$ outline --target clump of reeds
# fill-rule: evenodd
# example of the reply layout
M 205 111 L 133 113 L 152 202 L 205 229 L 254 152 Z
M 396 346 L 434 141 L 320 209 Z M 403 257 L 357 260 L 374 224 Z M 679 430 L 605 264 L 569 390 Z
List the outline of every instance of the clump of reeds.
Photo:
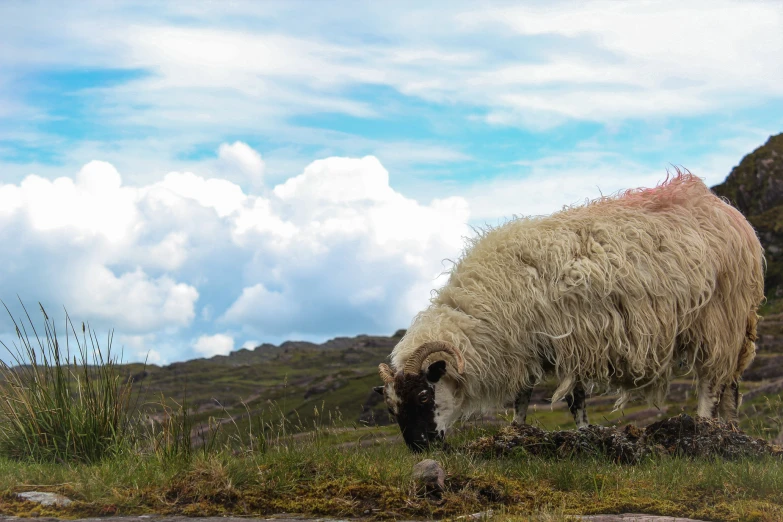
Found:
M 10 458 L 43 461 L 71 461 L 94 462 L 131 448 L 133 434 L 132 415 L 135 405 L 131 404 L 134 395 L 132 380 L 120 371 L 118 358 L 111 353 L 113 332 L 109 332 L 105 349 L 101 347 L 95 332 L 86 325 L 81 323 L 81 339 L 66 310 L 65 313 L 65 347 L 59 337 L 54 322 L 39 303 L 44 322 L 42 339 L 22 303 L 27 322 L 16 320 L 3 302 L 14 326 L 18 342 L 12 342 L 13 348 L 0 341 L 10 356 L 8 363 L 0 360 L 0 453 Z M 28 335 L 28 325 L 34 339 Z

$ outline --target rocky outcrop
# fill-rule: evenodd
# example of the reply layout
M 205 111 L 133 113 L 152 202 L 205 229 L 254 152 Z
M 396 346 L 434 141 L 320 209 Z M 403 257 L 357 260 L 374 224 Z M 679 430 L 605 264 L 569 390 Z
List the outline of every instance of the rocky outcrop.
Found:
M 744 214 L 756 229 L 764 247 L 768 265 L 765 280 L 765 293 L 769 299 L 783 298 L 783 133 L 770 137 L 765 144 L 744 157 L 740 163 L 734 168 L 723 183 L 711 188 L 716 194 L 726 198 Z
M 372 390 L 370 390 L 362 406 L 361 414 L 357 420 L 363 425 L 378 426 L 388 425 L 394 423 L 387 411 L 383 396 Z
M 734 168 L 723 183 L 712 188 L 715 193 L 728 199 L 746 216 L 756 216 L 783 205 L 783 133 L 775 136 L 771 136 L 765 144 L 744 157 L 740 163 Z

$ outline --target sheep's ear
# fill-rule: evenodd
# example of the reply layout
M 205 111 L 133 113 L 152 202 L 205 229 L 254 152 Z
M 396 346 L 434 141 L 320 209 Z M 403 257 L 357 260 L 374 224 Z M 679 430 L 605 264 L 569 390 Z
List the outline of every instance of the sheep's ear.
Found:
M 426 376 L 427 380 L 434 383 L 439 381 L 442 376 L 446 373 L 446 362 L 441 360 L 433 363 L 427 368 Z
M 382 395 L 384 394 L 384 386 L 377 386 L 373 388 L 374 391 L 379 394 Z

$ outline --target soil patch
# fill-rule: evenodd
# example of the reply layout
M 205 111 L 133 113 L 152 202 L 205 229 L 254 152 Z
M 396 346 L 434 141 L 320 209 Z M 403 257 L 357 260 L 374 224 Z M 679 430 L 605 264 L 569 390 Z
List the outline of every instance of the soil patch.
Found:
M 685 413 L 653 423 L 643 429 L 631 424 L 621 427 L 591 426 L 577 430 L 548 432 L 532 425 L 512 425 L 502 428 L 497 435 L 481 438 L 466 444 L 465 449 L 471 452 L 488 455 L 505 455 L 521 452 L 547 458 L 568 459 L 578 456 L 599 456 L 620 463 L 633 464 L 652 456 L 668 456 L 733 459 L 744 458 L 753 458 L 770 455 L 783 459 L 783 448 L 746 434 L 733 425 L 713 419 L 695 418 Z

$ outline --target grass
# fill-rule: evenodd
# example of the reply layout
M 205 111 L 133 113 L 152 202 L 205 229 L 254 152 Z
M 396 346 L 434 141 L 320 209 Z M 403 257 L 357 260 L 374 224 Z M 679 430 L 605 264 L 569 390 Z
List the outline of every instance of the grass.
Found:
M 54 321 L 50 319 L 41 305 L 40 309 L 44 319 L 43 340 L 38 334 L 26 308 L 25 315 L 36 342 L 30 340 L 25 323 L 12 318 L 19 344 L 13 343 L 13 350 L 0 341 L 13 359 L 14 368 L 0 361 L 0 414 L 5 421 L 0 424 L 0 452 L 13 457 L 61 461 L 78 460 L 94 462 L 128 446 L 131 428 L 130 408 L 133 396 L 131 382 L 121 377 L 116 357 L 112 357 L 110 332 L 106 346 L 103 350 L 94 332 L 81 323 L 81 339 L 66 312 L 65 331 L 65 347 L 61 346 Z
M 400 442 L 379 444 L 361 448 L 339 446 L 327 431 L 301 439 L 290 439 L 265 451 L 249 452 L 239 456 L 224 450 L 168 461 L 153 456 L 127 454 L 95 464 L 75 463 L 68 465 L 0 460 L 0 512 L 22 516 L 37 515 L 84 516 L 88 515 L 146 513 L 198 515 L 263 515 L 283 512 L 319 515 L 389 518 L 441 518 L 492 509 L 507 516 L 636 512 L 717 520 L 783 520 L 783 467 L 778 460 L 727 462 L 672 459 L 651 460 L 636 466 L 623 466 L 592 459 L 553 461 L 523 455 L 486 459 L 462 452 L 435 451 L 425 455 L 412 455 Z M 420 495 L 411 476 L 411 467 L 424 456 L 437 459 L 447 472 L 446 491 L 441 501 Z M 16 501 L 11 493 L 31 488 L 60 492 L 77 501 L 67 508 L 51 510 Z M 352 431 L 354 441 L 380 429 L 360 428 Z M 477 434 L 470 429 L 456 438 L 469 439 Z
M 205 414 L 189 402 L 189 393 L 178 401 L 160 392 L 153 409 L 135 404 L 144 395 L 130 376 L 147 370 L 134 366 L 130 374 L 110 354 L 110 335 L 105 356 L 93 332 L 84 325 L 72 361 L 68 337 L 63 351 L 53 324 L 42 308 L 45 326 L 41 340 L 27 315 L 33 343 L 22 326 L 17 326 L 16 367 L 3 366 L 0 378 L 0 515 L 73 517 L 157 513 L 167 515 L 264 515 L 286 513 L 386 519 L 451 517 L 493 509 L 498 520 L 564 520 L 572 514 L 637 512 L 715 520 L 783 521 L 783 462 L 773 458 L 729 462 L 655 457 L 636 465 L 620 465 L 596 458 L 552 460 L 521 452 L 504 457 L 487 457 L 461 450 L 468 441 L 497 432 L 497 424 L 463 424 L 450 439 L 451 448 L 414 456 L 403 446 L 396 427 L 361 427 L 340 416 L 361 390 L 375 383 L 360 373 L 343 372 L 333 379 L 308 378 L 307 385 L 332 385 L 331 407 L 323 400 L 297 398 L 284 405 L 269 399 L 262 405 L 239 399 L 229 406 L 217 404 Z M 426 457 L 437 459 L 446 471 L 446 488 L 441 499 L 426 497 L 412 478 L 413 464 Z M 749 429 L 761 434 L 780 426 L 780 397 L 755 399 L 747 405 L 751 410 Z M 75 501 L 68 507 L 44 507 L 18 499 L 14 493 L 33 490 L 59 492 Z M 531 411 L 531 421 L 547 428 L 572 426 L 565 409 Z M 593 420 L 611 424 L 622 421 L 619 413 L 604 415 L 602 407 L 593 409 Z M 284 361 L 292 369 L 308 364 L 296 352 Z M 276 389 L 284 400 L 288 384 L 284 378 Z M 74 339 L 78 330 L 66 319 Z M 201 424 L 201 436 L 192 436 Z

